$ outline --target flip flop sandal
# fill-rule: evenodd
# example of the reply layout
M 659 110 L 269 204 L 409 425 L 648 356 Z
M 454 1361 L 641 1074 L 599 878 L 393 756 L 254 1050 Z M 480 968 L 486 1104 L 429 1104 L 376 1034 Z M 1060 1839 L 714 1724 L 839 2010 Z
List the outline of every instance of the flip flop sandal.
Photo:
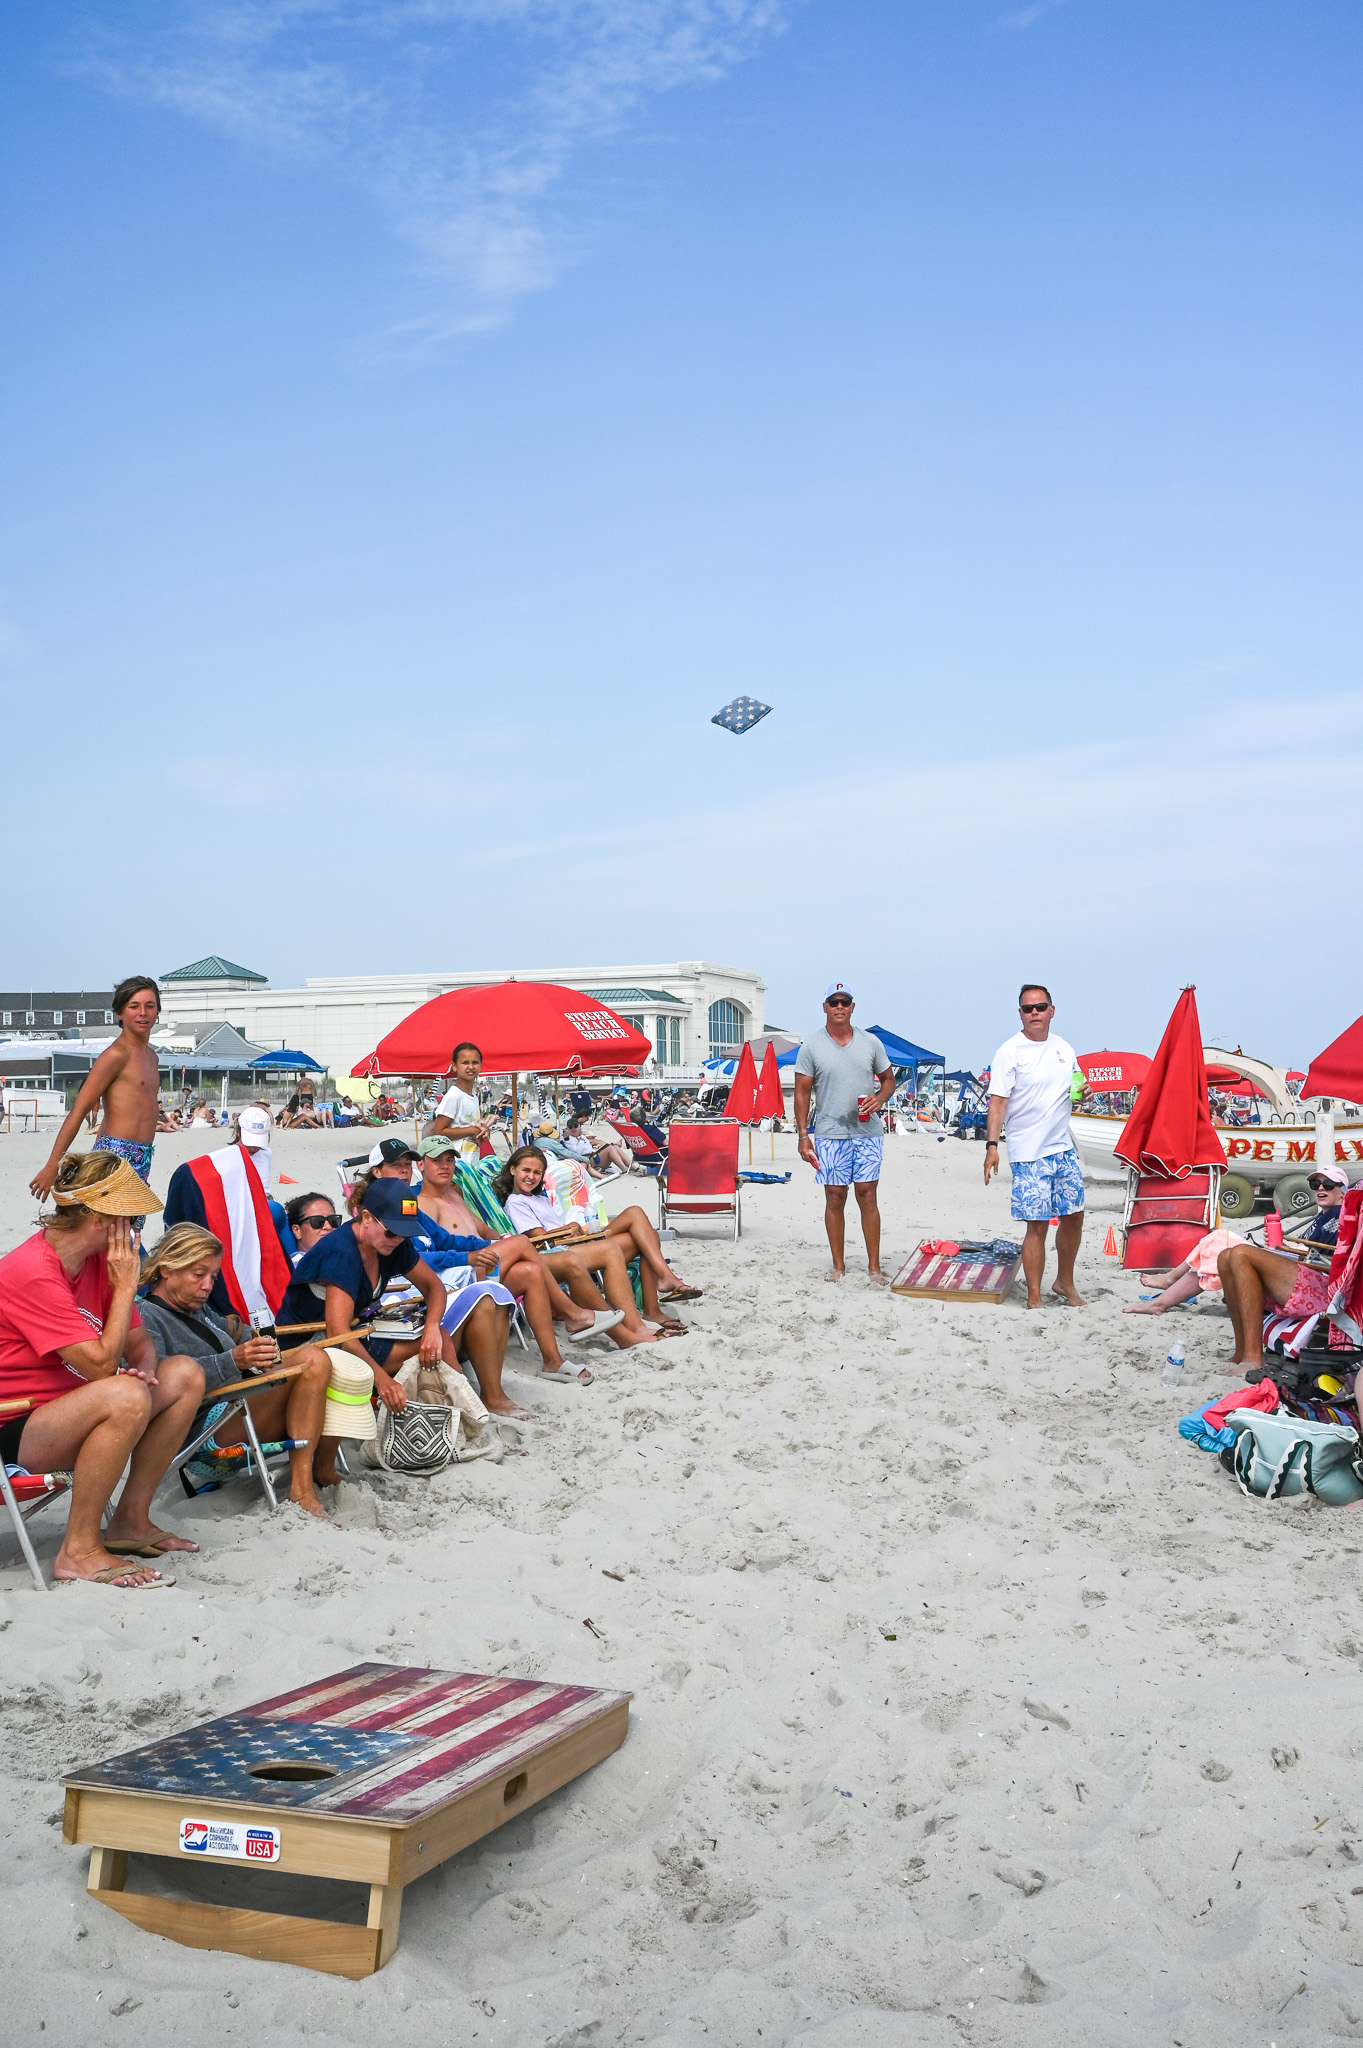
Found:
M 660 1337 L 666 1338 L 689 1335 L 689 1327 L 672 1317 L 657 1321 L 645 1318 L 646 1326 L 657 1331 Z
M 587 1386 L 593 1383 L 594 1375 L 585 1368 L 576 1373 L 569 1367 L 565 1366 L 553 1372 L 541 1370 L 535 1377 L 539 1381 L 548 1381 L 560 1384 L 570 1385 Z
M 659 1302 L 687 1301 L 696 1300 L 703 1298 L 703 1290 L 690 1285 L 683 1285 L 659 1294 Z
M 619 1310 L 595 1311 L 593 1323 L 583 1330 L 566 1332 L 568 1341 L 572 1343 L 580 1343 L 601 1335 L 611 1330 L 624 1320 L 624 1312 Z
M 105 1541 L 105 1548 L 112 1554 L 118 1556 L 152 1559 L 174 1554 L 199 1555 L 199 1546 L 186 1541 L 174 1542 L 149 1539 L 146 1543 L 132 1542 Z

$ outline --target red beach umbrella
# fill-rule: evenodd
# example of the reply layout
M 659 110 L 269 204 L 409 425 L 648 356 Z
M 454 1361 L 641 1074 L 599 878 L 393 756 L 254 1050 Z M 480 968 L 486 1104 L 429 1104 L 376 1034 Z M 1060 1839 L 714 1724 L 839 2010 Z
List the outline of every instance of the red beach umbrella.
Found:
M 651 1041 L 593 996 L 560 985 L 510 980 L 500 984 L 452 990 L 418 1007 L 381 1040 L 375 1052 L 354 1070 L 355 1076 L 443 1076 L 450 1072 L 454 1045 L 466 1039 L 481 1048 L 485 1073 L 574 1073 L 634 1071 L 652 1055 Z
M 1194 987 L 1188 986 L 1180 995 L 1132 1111 L 1113 1150 L 1139 1171 L 1181 1179 L 1195 1166 L 1226 1166 L 1226 1154 L 1210 1118 L 1206 1073 Z
M 1312 1060 L 1299 1092 L 1302 1099 L 1335 1098 L 1350 1102 L 1363 1102 L 1363 1018 L 1360 1018 Z
M 1096 1094 L 1121 1092 L 1137 1088 L 1146 1080 L 1152 1064 L 1147 1055 L 1106 1050 L 1078 1056 L 1078 1065 L 1084 1073 L 1089 1091 Z
M 757 1115 L 756 1102 L 758 1087 L 758 1077 L 750 1043 L 744 1042 L 732 1084 L 722 1113 L 725 1118 L 747 1123 L 754 1121 Z
M 775 1045 L 769 1041 L 764 1054 L 761 1070 L 758 1078 L 753 1113 L 755 1119 L 771 1116 L 780 1117 L 784 1112 L 784 1103 Z

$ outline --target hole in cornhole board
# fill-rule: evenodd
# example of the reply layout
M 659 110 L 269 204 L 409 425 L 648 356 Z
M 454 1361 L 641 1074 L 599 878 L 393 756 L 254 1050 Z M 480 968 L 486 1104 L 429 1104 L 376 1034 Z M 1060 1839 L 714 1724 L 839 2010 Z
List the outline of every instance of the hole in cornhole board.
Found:
M 369 1900 L 369 1885 L 344 1880 L 223 1864 L 201 1864 L 188 1859 L 147 1856 L 134 1853 L 129 1858 L 127 1889 L 175 1901 L 215 1905 L 308 1918 L 318 1918 L 361 1927 L 366 1924 Z
M 248 1774 L 254 1778 L 290 1782 L 328 1779 L 337 1775 L 336 1767 L 306 1758 L 285 1758 L 268 1759 L 248 1767 Z

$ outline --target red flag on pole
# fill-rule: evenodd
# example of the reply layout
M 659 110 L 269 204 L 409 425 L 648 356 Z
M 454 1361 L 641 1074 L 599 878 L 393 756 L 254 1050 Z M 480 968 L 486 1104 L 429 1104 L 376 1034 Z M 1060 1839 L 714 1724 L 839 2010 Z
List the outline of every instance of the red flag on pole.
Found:
M 734 1078 L 722 1115 L 726 1118 L 745 1123 L 752 1122 L 758 1114 L 756 1103 L 758 1088 L 758 1076 L 750 1044 L 744 1043 Z

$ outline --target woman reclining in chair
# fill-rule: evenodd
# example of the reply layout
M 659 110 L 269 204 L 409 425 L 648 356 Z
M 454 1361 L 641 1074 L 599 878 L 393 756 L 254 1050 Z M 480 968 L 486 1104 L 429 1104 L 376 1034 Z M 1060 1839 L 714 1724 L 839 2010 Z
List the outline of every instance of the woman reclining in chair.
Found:
M 202 1370 L 205 1389 L 204 1413 L 185 1434 L 188 1442 L 229 1408 L 229 1402 L 215 1402 L 215 1390 L 268 1368 L 276 1361 L 274 1340 L 235 1329 L 208 1304 L 222 1263 L 223 1245 L 215 1235 L 195 1223 L 183 1223 L 166 1230 L 143 1265 L 139 1310 L 160 1359 L 176 1352 L 192 1358 Z M 290 1452 L 290 1500 L 315 1516 L 325 1515 L 315 1484 L 336 1484 L 335 1440 L 319 1441 L 329 1370 L 325 1353 L 315 1344 L 291 1352 L 288 1365 L 301 1368 L 298 1378 L 263 1390 L 252 1397 L 251 1416 L 260 1440 L 269 1442 L 286 1435 L 303 1446 Z M 240 1411 L 218 1425 L 209 1443 L 212 1447 L 242 1444 L 248 1440 L 244 1418 Z
M 1262 1368 L 1264 1315 L 1268 1304 L 1289 1314 L 1305 1317 L 1324 1312 L 1331 1294 L 1326 1273 L 1279 1252 L 1243 1242 L 1222 1253 L 1218 1263 L 1226 1304 L 1231 1314 L 1235 1343 L 1231 1363 L 1253 1369 Z M 1341 1204 L 1349 1182 L 1343 1167 L 1328 1164 L 1308 1176 L 1319 1209 L 1310 1227 L 1294 1241 L 1318 1248 L 1322 1254 L 1332 1254 L 1338 1233 Z
M 700 1299 L 702 1292 L 677 1276 L 663 1256 L 657 1230 L 636 1204 L 607 1221 L 600 1235 L 586 1231 L 579 1222 L 569 1220 L 552 1186 L 546 1186 L 547 1159 L 539 1146 L 527 1145 L 514 1152 L 494 1179 L 493 1187 L 511 1219 L 523 1232 L 571 1230 L 577 1237 L 590 1237 L 598 1249 L 604 1241 L 620 1243 L 627 1261 L 638 1255 L 646 1319 L 658 1320 L 660 1302 Z M 664 1324 L 680 1332 L 681 1326 L 664 1317 Z
M 575 1340 L 605 1333 L 618 1348 L 656 1341 L 660 1331 L 646 1327 L 638 1312 L 628 1271 L 628 1256 L 620 1239 L 578 1249 L 536 1250 L 523 1235 L 499 1235 L 472 1213 L 454 1185 L 455 1162 L 453 1153 L 431 1156 L 426 1149 L 448 1140 L 422 1141 L 425 1176 L 418 1199 L 423 1211 L 443 1227 L 483 1239 L 487 1250 L 472 1253 L 470 1261 L 478 1275 L 500 1263 L 503 1279 L 521 1293 L 523 1279 L 509 1277 L 505 1263 L 508 1255 L 519 1260 L 512 1273 L 521 1274 L 526 1261 L 535 1263 L 546 1286 L 551 1313 L 569 1320 L 569 1336 Z M 542 1349 L 544 1341 L 532 1310 L 532 1292 L 524 1291 L 527 1317 Z M 594 1324 L 577 1329 L 574 1320 L 585 1310 L 593 1312 Z M 568 1377 L 570 1367 L 560 1373 L 545 1376 Z M 590 1372 L 577 1376 L 589 1384 Z M 570 1291 L 564 1297 L 560 1283 Z

